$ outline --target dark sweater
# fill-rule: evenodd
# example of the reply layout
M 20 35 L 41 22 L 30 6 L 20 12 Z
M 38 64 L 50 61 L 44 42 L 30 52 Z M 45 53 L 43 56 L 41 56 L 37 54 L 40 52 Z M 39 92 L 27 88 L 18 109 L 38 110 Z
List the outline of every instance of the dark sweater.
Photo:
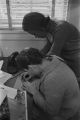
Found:
M 49 54 L 54 54 L 59 56 L 63 58 L 75 73 L 78 78 L 80 77 L 80 34 L 76 27 L 69 23 L 65 21 L 62 21 L 60 24 L 56 25 L 55 29 L 51 32 L 51 33 L 53 37 L 53 41 L 52 45 L 48 40 L 47 43 L 42 50 L 43 53 L 47 54 L 49 51 Z M 53 26 L 52 24 L 51 27 Z

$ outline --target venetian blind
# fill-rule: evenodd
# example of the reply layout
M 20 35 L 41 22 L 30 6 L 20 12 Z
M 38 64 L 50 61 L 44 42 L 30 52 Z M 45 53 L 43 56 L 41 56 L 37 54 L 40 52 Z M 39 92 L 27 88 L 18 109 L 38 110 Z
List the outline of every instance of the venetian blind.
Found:
M 0 0 L 0 28 L 8 28 L 8 18 L 7 11 L 6 0 Z
M 68 0 L 55 0 L 55 8 L 54 17 L 57 19 L 62 20 L 66 20 L 67 19 L 67 15 L 68 5 Z
M 10 4 L 9 2 L 10 6 L 10 13 L 12 25 L 12 28 L 21 28 L 22 26 L 22 20 L 25 14 L 29 13 L 30 12 L 34 12 L 34 11 L 42 13 L 45 15 L 47 15 L 51 16 L 51 10 L 52 0 L 9 0 Z
M 22 20 L 25 14 L 27 14 L 27 13 L 35 11 L 43 13 L 45 15 L 47 15 L 51 16 L 52 14 L 52 0 L 0 0 L 0 28 L 7 28 L 11 29 L 16 28 L 16 29 L 18 28 L 22 28 Z M 68 0 L 55 0 L 55 6 L 54 17 L 60 19 L 66 19 L 67 14 Z

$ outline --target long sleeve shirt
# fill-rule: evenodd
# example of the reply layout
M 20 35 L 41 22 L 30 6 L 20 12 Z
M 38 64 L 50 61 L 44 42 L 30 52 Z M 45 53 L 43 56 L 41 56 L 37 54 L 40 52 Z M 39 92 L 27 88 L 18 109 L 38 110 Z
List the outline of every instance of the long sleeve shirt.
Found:
M 74 116 L 79 109 L 80 107 L 80 93 L 79 88 L 76 77 L 75 76 L 75 75 L 71 69 L 63 62 L 54 56 L 52 62 L 50 62 L 50 63 L 43 71 L 43 75 L 41 81 L 39 81 L 40 83 L 39 87 L 39 91 L 34 95 L 33 96 L 34 101 L 37 106 L 38 106 L 47 113 L 48 113 L 51 119 L 54 120 L 52 119 L 56 116 L 60 118 L 65 120 L 66 118 L 66 120 L 73 116 L 73 114 Z
M 76 27 L 69 23 L 65 21 L 62 21 L 61 23 L 55 26 L 56 27 L 52 29 L 54 23 L 52 24 L 51 25 L 51 30 L 52 28 L 51 34 L 53 37 L 53 39 L 52 46 L 48 41 L 42 50 L 40 50 L 44 53 L 49 55 L 50 54 L 58 55 L 59 56 L 63 58 L 71 68 L 73 70 L 77 77 L 80 77 L 80 34 Z

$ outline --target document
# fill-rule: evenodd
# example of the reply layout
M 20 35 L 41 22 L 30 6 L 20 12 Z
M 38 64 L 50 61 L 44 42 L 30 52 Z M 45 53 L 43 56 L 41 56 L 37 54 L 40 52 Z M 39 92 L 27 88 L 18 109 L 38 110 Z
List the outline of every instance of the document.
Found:
M 2 84 L 0 84 L 0 88 L 3 88 L 6 92 L 7 96 L 12 99 L 14 99 L 17 94 L 17 89 L 16 89 L 9 87 L 6 86 Z

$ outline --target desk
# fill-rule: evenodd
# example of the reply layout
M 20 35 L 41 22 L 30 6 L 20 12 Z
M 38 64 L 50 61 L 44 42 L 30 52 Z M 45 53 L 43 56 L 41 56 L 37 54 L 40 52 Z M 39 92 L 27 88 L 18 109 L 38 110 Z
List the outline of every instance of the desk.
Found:
M 11 78 L 13 77 L 9 78 L 10 79 L 3 84 L 2 82 L 2 85 L 7 92 L 9 105 L 10 111 L 10 120 L 28 120 L 27 113 L 27 107 L 26 103 L 27 105 L 27 99 L 25 95 L 26 100 L 25 98 L 25 104 L 21 104 L 17 102 L 16 101 L 14 98 L 15 94 L 16 96 L 17 89 L 14 89 L 16 81 L 17 80 L 16 77 Z M 7 87 L 8 86 L 10 87 Z

